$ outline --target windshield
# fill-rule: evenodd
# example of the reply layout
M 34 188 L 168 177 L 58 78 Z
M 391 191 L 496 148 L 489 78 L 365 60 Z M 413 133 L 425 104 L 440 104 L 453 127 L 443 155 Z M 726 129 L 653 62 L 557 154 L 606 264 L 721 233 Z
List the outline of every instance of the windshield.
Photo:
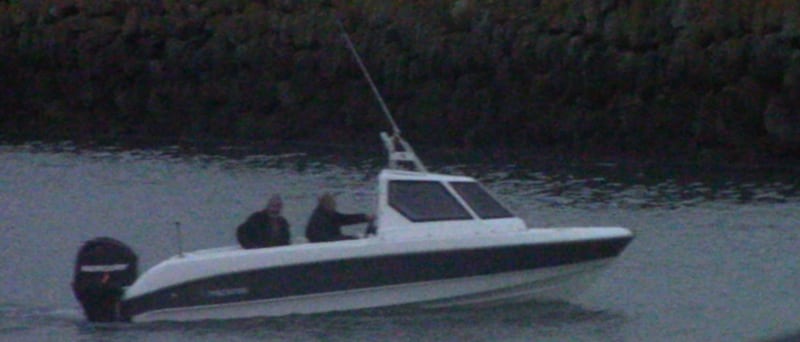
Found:
M 504 218 L 515 216 L 498 202 L 476 182 L 451 182 L 450 184 L 464 201 L 483 219 Z
M 389 205 L 399 212 L 408 219 L 415 222 L 424 221 L 459 220 L 464 220 L 473 219 L 470 215 L 448 191 L 441 182 L 429 181 L 389 181 L 389 194 L 388 199 Z

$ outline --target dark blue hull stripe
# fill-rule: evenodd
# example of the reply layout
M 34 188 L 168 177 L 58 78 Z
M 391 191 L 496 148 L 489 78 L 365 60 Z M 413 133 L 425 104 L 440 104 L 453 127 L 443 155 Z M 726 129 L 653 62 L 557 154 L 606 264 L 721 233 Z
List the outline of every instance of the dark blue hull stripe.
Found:
M 442 280 L 528 270 L 573 264 L 618 256 L 632 238 L 620 238 L 563 243 L 522 245 L 490 248 L 455 250 L 336 260 L 316 263 L 300 264 L 216 276 L 184 283 L 124 301 L 123 314 L 129 318 L 142 313 L 165 309 L 262 300 L 421 282 Z

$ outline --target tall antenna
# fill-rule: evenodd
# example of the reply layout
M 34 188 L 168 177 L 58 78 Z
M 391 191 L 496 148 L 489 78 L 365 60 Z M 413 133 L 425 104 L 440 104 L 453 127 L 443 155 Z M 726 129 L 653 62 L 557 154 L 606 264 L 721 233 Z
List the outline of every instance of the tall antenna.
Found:
M 348 48 L 355 58 L 361 71 L 367 80 L 382 109 L 393 129 L 393 135 L 399 136 L 400 130 L 393 118 L 380 93 L 374 83 L 369 73 L 361 59 L 343 25 L 337 16 L 336 18 L 336 22 L 340 30 Z
M 395 169 L 400 169 L 402 163 L 409 164 L 417 171 L 428 173 L 427 169 L 416 155 L 410 144 L 400 136 L 400 130 L 373 81 L 370 75 L 353 44 L 340 19 L 336 16 L 336 22 L 340 30 L 348 48 L 353 55 L 360 69 L 370 86 L 393 130 L 393 134 L 391 136 L 381 131 L 381 137 L 389 155 L 389 167 Z

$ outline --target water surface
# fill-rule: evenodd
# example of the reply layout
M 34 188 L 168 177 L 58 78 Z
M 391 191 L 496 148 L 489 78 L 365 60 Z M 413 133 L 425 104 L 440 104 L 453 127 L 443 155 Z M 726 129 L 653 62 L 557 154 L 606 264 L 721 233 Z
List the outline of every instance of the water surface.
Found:
M 100 234 L 115 237 L 132 246 L 139 256 L 142 270 L 178 252 L 176 222 L 180 223 L 183 247 L 188 250 L 235 244 L 234 228 L 252 212 L 261 208 L 272 193 L 282 193 L 293 237 L 299 237 L 319 194 L 325 191 L 336 192 L 343 211 L 367 211 L 372 209 L 374 180 L 384 159 L 380 154 L 340 157 L 333 153 L 286 148 L 268 153 L 230 150 L 217 153 L 188 153 L 176 148 L 130 150 L 30 144 L 0 147 L 0 339 L 18 341 L 113 340 L 183 341 L 254 340 L 393 340 L 408 341 L 519 340 L 654 341 L 761 340 L 800 330 L 800 272 L 800 184 L 792 167 L 735 169 L 674 164 L 649 164 L 626 161 L 571 161 L 560 158 L 532 158 L 525 161 L 483 162 L 457 158 L 429 165 L 436 172 L 454 172 L 478 177 L 532 227 L 565 226 L 623 226 L 633 229 L 638 236 L 620 258 L 585 294 L 567 303 L 534 303 L 475 309 L 410 310 L 401 308 L 257 319 L 188 323 L 120 324 L 102 325 L 86 323 L 69 288 L 75 254 L 81 243 Z

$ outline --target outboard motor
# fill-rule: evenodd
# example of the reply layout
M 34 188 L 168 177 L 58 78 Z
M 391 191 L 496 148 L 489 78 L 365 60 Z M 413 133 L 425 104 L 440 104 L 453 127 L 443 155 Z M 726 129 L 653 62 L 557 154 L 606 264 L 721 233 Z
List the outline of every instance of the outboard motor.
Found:
M 118 240 L 107 237 L 100 237 L 85 242 L 79 250 L 76 260 L 72 287 L 75 296 L 82 306 L 88 320 L 94 322 L 108 322 L 128 320 L 120 315 L 120 300 L 124 292 L 124 288 L 134 282 L 138 274 L 137 267 L 138 259 L 133 250 Z

